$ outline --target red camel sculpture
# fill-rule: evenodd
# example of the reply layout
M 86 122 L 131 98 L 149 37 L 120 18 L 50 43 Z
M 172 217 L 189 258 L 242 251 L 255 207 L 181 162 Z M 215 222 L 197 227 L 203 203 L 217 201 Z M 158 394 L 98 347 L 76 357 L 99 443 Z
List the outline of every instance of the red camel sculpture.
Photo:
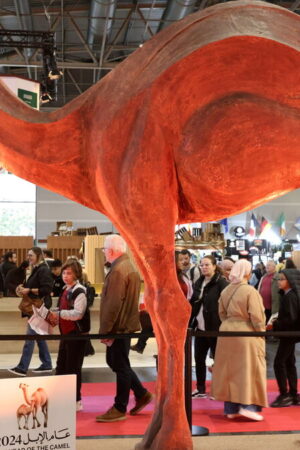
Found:
M 125 238 L 133 252 L 146 283 L 146 303 L 152 318 L 159 348 L 160 360 L 154 416 L 138 449 L 192 449 L 192 443 L 185 415 L 183 393 L 183 350 L 190 308 L 177 283 L 174 264 L 174 227 L 176 223 L 208 221 L 225 217 L 256 207 L 266 201 L 300 186 L 300 65 L 299 16 L 269 3 L 250 1 L 236 1 L 212 7 L 191 15 L 158 34 L 97 84 L 61 110 L 47 115 L 34 111 L 11 96 L 4 87 L 0 86 L 0 161 L 18 176 L 59 193 L 107 215 Z

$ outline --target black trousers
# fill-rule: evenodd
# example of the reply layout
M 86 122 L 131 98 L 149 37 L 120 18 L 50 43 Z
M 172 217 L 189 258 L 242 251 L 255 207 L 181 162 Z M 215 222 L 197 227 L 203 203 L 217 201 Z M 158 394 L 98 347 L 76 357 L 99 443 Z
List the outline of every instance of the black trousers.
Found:
M 202 393 L 205 393 L 206 385 L 205 387 L 206 375 L 206 366 L 205 362 L 209 349 L 211 350 L 211 354 L 214 359 L 217 340 L 217 338 L 201 337 L 195 337 L 194 344 L 194 353 L 196 368 L 197 390 Z
M 147 344 L 147 342 L 149 338 L 149 337 L 142 336 L 140 337 L 139 337 L 137 342 L 136 345 L 142 352 L 145 348 Z
M 285 338 L 280 338 L 278 347 L 276 355 L 274 361 L 274 370 L 280 393 L 281 394 L 285 394 L 289 393 L 292 397 L 297 395 L 297 374 L 295 352 L 295 342 L 293 339 Z
M 272 313 L 271 309 L 265 309 L 266 324 L 267 324 L 272 314 Z
M 84 357 L 86 342 L 86 340 L 64 340 L 60 342 L 57 360 L 56 367 L 56 375 L 74 374 L 77 376 L 76 381 L 76 401 L 81 400 L 81 373 Z
M 147 391 L 142 385 L 140 381 L 130 365 L 129 356 L 128 358 L 130 347 L 130 338 L 126 338 L 124 339 L 115 339 L 113 343 L 110 347 L 107 347 L 106 354 L 106 360 L 108 365 L 116 374 L 117 379 L 116 394 L 114 405 L 115 408 L 122 412 L 126 412 L 129 399 L 130 389 L 133 390 L 135 398 L 138 399 L 142 397 Z

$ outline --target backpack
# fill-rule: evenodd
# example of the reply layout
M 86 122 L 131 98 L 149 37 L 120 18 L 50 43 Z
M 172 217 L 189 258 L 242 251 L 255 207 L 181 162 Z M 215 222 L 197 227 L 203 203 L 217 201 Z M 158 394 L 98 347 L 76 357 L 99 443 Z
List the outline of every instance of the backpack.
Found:
M 95 289 L 89 282 L 87 283 L 83 283 L 83 285 L 86 289 L 87 304 L 89 308 L 90 307 L 93 305 L 95 297 L 97 296 Z
M 91 324 L 89 307 L 88 300 L 87 302 L 87 306 L 84 314 L 83 317 L 75 322 L 80 333 L 88 333 L 90 330 Z M 81 285 L 76 284 L 73 289 L 68 292 L 67 300 L 68 300 L 69 305 L 73 310 L 74 308 L 74 304 L 75 300 L 80 293 L 84 293 L 86 296 L 86 289 Z

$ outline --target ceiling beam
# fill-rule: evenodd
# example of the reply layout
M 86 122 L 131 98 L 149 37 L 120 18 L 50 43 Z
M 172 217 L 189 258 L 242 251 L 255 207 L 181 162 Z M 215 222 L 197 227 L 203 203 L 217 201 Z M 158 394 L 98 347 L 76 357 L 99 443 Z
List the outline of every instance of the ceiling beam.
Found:
M 99 69 L 98 63 L 90 63 L 73 61 L 73 62 L 68 61 L 59 62 L 59 67 L 63 69 L 82 69 L 84 70 Z M 43 63 L 40 61 L 31 61 L 27 66 L 23 60 L 16 60 L 18 59 L 11 60 L 8 58 L 0 58 L 0 66 L 13 67 L 43 67 Z M 104 62 L 100 70 L 111 70 L 117 66 L 117 63 L 108 62 Z
M 67 69 L 66 72 L 70 78 L 77 89 L 80 95 L 83 91 L 82 90 L 77 82 L 74 77 L 70 70 Z
M 69 12 L 66 12 L 66 14 L 70 20 L 79 38 L 83 44 L 84 47 L 95 63 L 97 64 L 98 62 L 95 56 L 88 45 L 81 31 L 76 22 L 72 16 Z
M 300 0 L 295 0 L 292 4 L 290 8 L 288 8 L 292 11 L 296 11 L 300 6 Z

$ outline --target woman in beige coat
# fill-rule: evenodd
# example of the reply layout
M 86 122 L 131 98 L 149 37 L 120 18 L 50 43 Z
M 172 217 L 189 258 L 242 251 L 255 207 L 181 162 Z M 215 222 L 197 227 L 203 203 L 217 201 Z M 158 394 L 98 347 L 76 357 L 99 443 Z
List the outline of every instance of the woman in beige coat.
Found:
M 219 337 L 217 343 L 215 361 L 213 369 L 212 388 L 212 395 L 216 400 L 224 401 L 224 412 L 230 420 L 240 415 L 255 420 L 262 420 L 263 416 L 259 413 L 263 406 L 267 407 L 266 381 L 265 341 L 263 337 Z M 219 301 L 219 313 L 221 321 L 220 331 L 265 331 L 265 319 L 263 303 L 260 295 L 254 287 L 247 284 L 251 274 L 251 264 L 245 260 L 239 260 L 234 265 L 229 277 L 231 283 L 222 291 Z

